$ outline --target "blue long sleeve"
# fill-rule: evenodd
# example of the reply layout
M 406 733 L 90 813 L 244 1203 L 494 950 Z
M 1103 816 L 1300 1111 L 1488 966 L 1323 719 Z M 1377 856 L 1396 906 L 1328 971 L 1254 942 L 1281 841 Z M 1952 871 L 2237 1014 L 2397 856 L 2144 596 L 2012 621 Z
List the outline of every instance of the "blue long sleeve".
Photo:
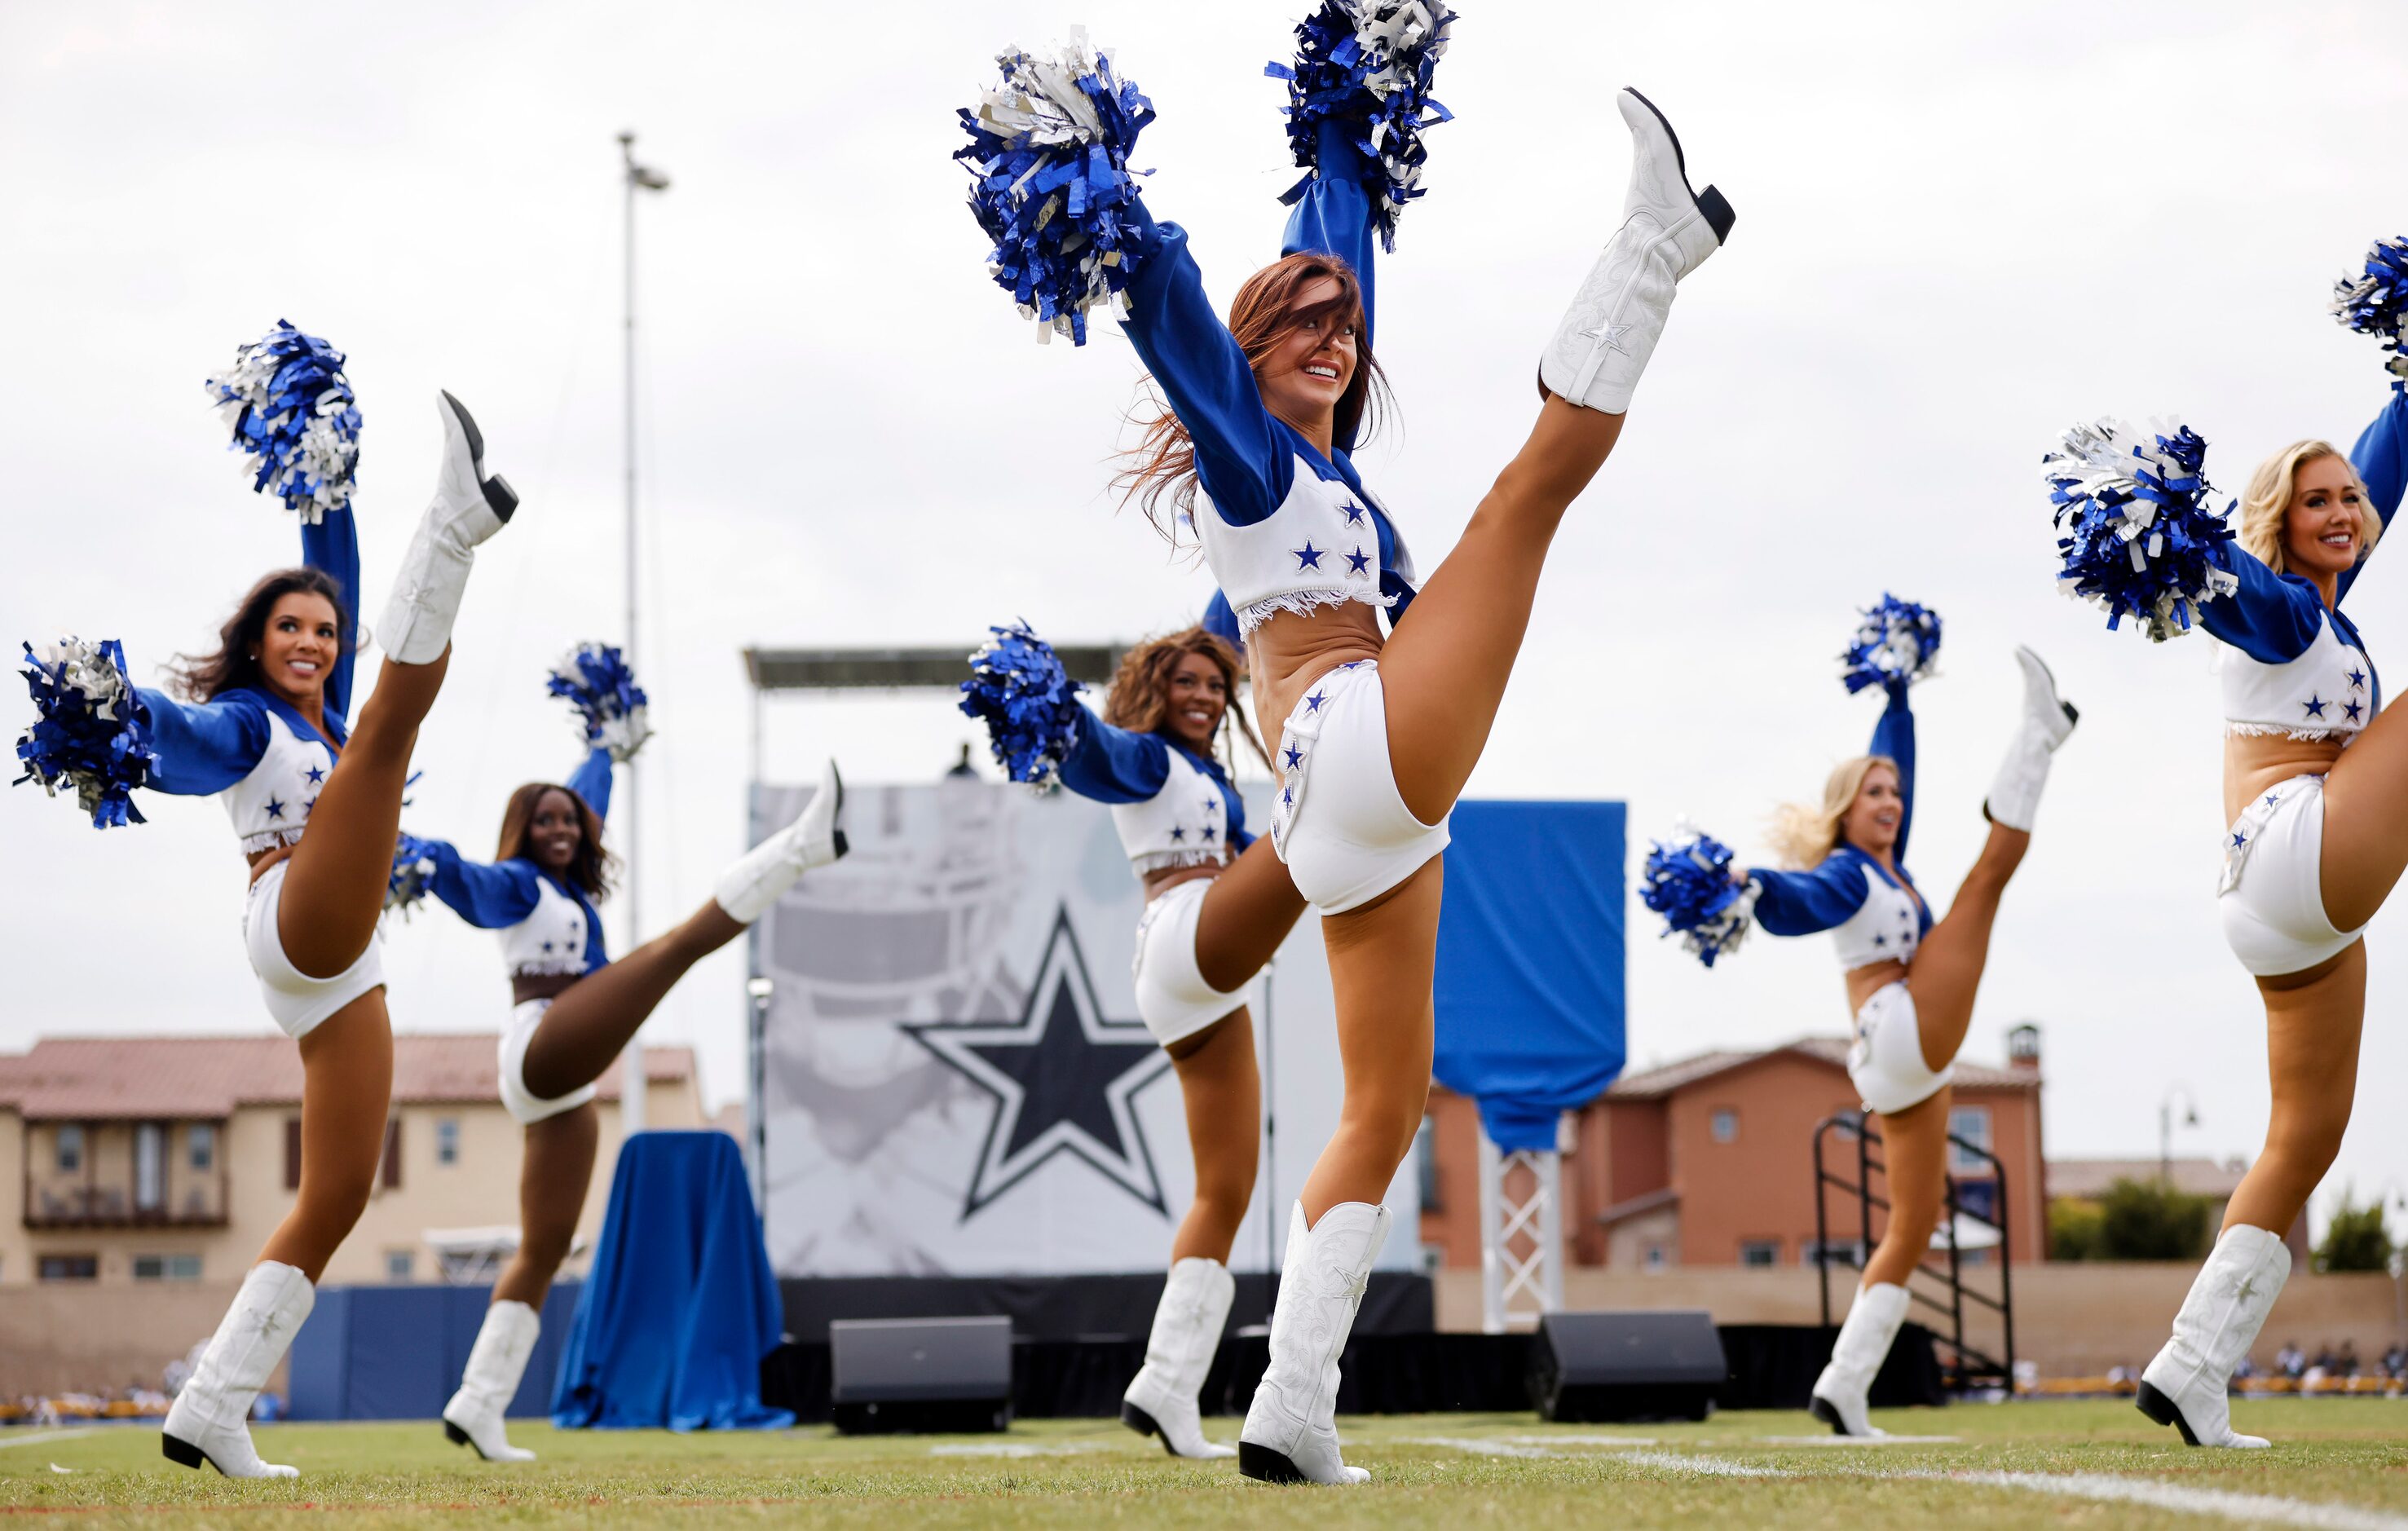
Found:
M 1148 801 L 1160 793 L 1169 777 L 1168 745 L 1156 735 L 1131 731 L 1105 723 L 1091 712 L 1082 711 L 1076 738 L 1059 771 L 1062 785 L 1082 796 L 1109 804 Z
M 1337 256 L 1354 271 L 1360 284 L 1364 314 L 1360 341 L 1367 351 L 1371 351 L 1375 310 L 1374 279 L 1377 241 L 1371 203 L 1362 180 L 1369 166 L 1340 123 L 1325 118 L 1316 128 L 1317 169 L 1291 212 L 1283 239 L 1283 256 L 1309 251 Z M 1339 451 L 1351 451 L 1354 443 L 1350 440 L 1336 442 Z
M 323 709 L 329 717 L 347 722 L 360 635 L 359 608 L 360 558 L 354 512 L 348 508 L 325 512 L 317 524 L 304 524 L 301 530 L 304 563 L 330 576 L 340 593 L 341 651 L 325 685 Z
M 1899 828 L 1892 854 L 1894 863 L 1904 863 L 1914 813 L 1915 760 L 1915 728 L 1908 696 L 1909 686 L 1901 680 L 1886 682 L 1887 703 L 1873 731 L 1869 753 L 1886 757 L 1897 763 L 1901 807 Z
M 155 758 L 147 786 L 174 795 L 208 796 L 223 791 L 243 780 L 257 765 L 270 741 L 266 708 L 249 692 L 231 692 L 207 704 L 185 703 L 153 688 L 136 688 L 136 695 L 150 717 Z
M 590 807 L 597 818 L 607 822 L 613 781 L 613 759 L 607 746 L 595 746 L 565 784 Z
M 1264 405 L 1247 356 L 1211 306 L 1183 231 L 1177 223 L 1154 223 L 1140 201 L 1131 205 L 1145 259 L 1129 287 L 1130 311 L 1122 326 L 1185 430 L 1195 450 L 1197 479 L 1218 512 L 1231 524 L 1246 525 L 1267 519 L 1285 498 L 1294 479 L 1294 450 Z
M 2214 636 L 2263 664 L 2281 665 L 2297 658 L 2308 649 L 2326 619 L 2327 609 L 2317 587 L 2300 575 L 2275 575 L 2265 564 L 2233 542 L 2216 544 L 2216 562 L 2240 581 L 2234 593 L 2204 602 L 2199 608 L 2202 625 Z
M 1855 915 L 1870 895 L 1870 875 L 1854 856 L 1835 853 L 1808 873 L 1768 868 L 1749 868 L 1748 875 L 1761 889 L 1754 910 L 1756 921 L 1769 933 L 1783 937 L 1809 936 L 1835 928 Z
M 2381 530 L 2387 530 L 2408 489 L 2408 394 L 2396 386 L 2384 408 L 2362 432 L 2349 454 L 2353 465 L 2366 485 L 2371 501 L 2369 510 L 2378 518 Z M 2344 597 L 2367 561 L 2363 558 L 2337 580 L 2336 605 Z
M 518 923 L 534 911 L 539 899 L 539 874 L 531 864 L 515 860 L 491 865 L 468 861 L 449 841 L 424 841 L 427 854 L 437 867 L 428 890 L 469 924 L 480 929 L 502 929 Z

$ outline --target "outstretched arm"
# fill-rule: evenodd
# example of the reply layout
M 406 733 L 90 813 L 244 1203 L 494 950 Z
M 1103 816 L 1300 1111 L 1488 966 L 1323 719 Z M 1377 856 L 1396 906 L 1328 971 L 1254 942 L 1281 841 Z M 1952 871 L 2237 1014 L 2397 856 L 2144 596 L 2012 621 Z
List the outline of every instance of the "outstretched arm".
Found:
M 341 508 L 323 511 L 318 523 L 304 523 L 301 530 L 304 563 L 330 576 L 340 593 L 340 651 L 323 692 L 326 714 L 347 721 L 357 651 L 360 645 L 359 595 L 360 565 L 355 514 L 347 505 Z
M 1897 765 L 1901 803 L 1900 818 L 1893 853 L 1897 862 L 1904 861 L 1913 820 L 1914 796 L 1915 750 L 1914 723 L 1908 698 L 1909 684 L 1903 680 L 1891 680 L 1885 683 L 1888 702 L 1874 729 L 1869 752 L 1892 759 Z
M 2199 608 L 2202 625 L 2216 637 L 2264 664 L 2280 665 L 2297 658 L 2310 647 L 2325 618 L 2322 597 L 2307 580 L 2279 576 L 2234 541 L 2215 544 L 2215 562 L 2239 580 L 2234 592 L 2204 602 Z
M 2351 462 L 2366 485 L 2372 503 L 2367 509 L 2377 519 L 2376 532 L 2386 531 L 2408 488 L 2408 394 L 2395 385 L 2385 407 L 2361 434 L 2350 453 Z M 2347 593 L 2367 560 L 2363 557 L 2337 580 L 2336 604 Z
M 1148 801 L 1159 793 L 1168 779 L 1168 747 L 1160 737 L 1110 725 L 1082 708 L 1076 737 L 1059 770 L 1061 784 L 1080 795 L 1109 804 Z
M 423 841 L 425 854 L 437 868 L 427 889 L 469 924 L 481 929 L 502 929 L 517 923 L 533 912 L 538 901 L 538 873 L 527 863 L 512 861 L 491 865 L 468 861 L 449 841 Z
M 257 766 L 268 744 L 268 727 L 265 709 L 249 696 L 230 695 L 208 704 L 188 704 L 152 688 L 136 688 L 136 694 L 150 721 L 155 758 L 146 786 L 175 795 L 210 796 L 237 783 Z
M 1797 872 L 1768 868 L 1750 868 L 1746 876 L 1760 888 L 1753 912 L 1757 923 L 1771 935 L 1786 937 L 1808 936 L 1838 927 L 1856 914 L 1870 894 L 1866 871 L 1851 857 L 1834 856 L 1828 857 L 1811 872 Z
M 1361 339 L 1365 351 L 1372 351 L 1374 303 L 1374 265 L 1377 241 L 1372 204 L 1363 186 L 1369 165 L 1349 136 L 1346 124 L 1326 118 L 1315 127 L 1317 167 L 1301 190 L 1285 227 L 1282 255 L 1311 251 L 1339 257 L 1355 273 L 1362 291 L 1364 316 Z M 1351 442 L 1339 442 L 1340 450 L 1350 450 Z
M 1292 483 L 1295 459 L 1275 430 L 1245 353 L 1211 308 L 1183 231 L 1177 223 L 1154 222 L 1140 198 L 1131 204 L 1131 223 L 1144 257 L 1128 289 L 1129 311 L 1122 325 L 1194 445 L 1198 479 L 1218 513 L 1230 524 L 1252 524 L 1268 518 L 1284 499 Z
M 596 745 L 565 784 L 580 797 L 598 818 L 607 822 L 613 781 L 613 758 L 608 746 Z

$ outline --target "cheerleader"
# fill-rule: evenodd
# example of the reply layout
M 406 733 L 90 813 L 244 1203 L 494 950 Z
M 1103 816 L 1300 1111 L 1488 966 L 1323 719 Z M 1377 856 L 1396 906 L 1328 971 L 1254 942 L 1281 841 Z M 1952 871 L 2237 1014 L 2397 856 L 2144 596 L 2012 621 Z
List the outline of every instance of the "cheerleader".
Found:
M 2028 647 L 2015 650 L 2023 684 L 2016 730 L 1983 805 L 1987 838 L 1944 919 L 1937 922 L 1904 865 L 1914 804 L 1915 732 L 1907 691 L 1936 656 L 1941 624 L 1928 609 L 1885 596 L 1845 655 L 1851 691 L 1879 685 L 1887 698 L 1867 753 L 1842 763 L 1828 775 L 1820 807 L 1788 806 L 1777 817 L 1774 842 L 1789 868 L 1756 867 L 1731 877 L 1740 891 L 1704 929 L 1669 895 L 1680 874 L 1703 863 L 1727 865 L 1728 852 L 1702 837 L 1652 853 L 1645 901 L 1672 919 L 1705 961 L 1737 944 L 1748 915 L 1776 937 L 1832 933 L 1855 1027 L 1847 1071 L 1866 1110 L 1879 1118 L 1889 1215 L 1828 1363 L 1812 1388 L 1810 1410 L 1842 1436 L 1882 1437 L 1868 1420 L 1868 1393 L 1909 1307 L 1908 1281 L 1927 1253 L 1944 1205 L 1952 1066 L 1968 1028 L 2001 895 L 2025 854 L 2053 753 L 2074 728 L 2076 710 L 2058 697 L 2050 671 Z
M 497 1052 L 500 1102 L 525 1131 L 520 1180 L 522 1231 L 519 1248 L 496 1284 L 458 1388 L 442 1411 L 446 1437 L 491 1461 L 531 1461 L 536 1453 L 508 1443 L 504 1419 L 539 1333 L 539 1315 L 551 1283 L 571 1247 L 596 1157 L 598 1127 L 595 1083 L 679 980 L 698 961 L 737 938 L 807 871 L 843 856 L 842 783 L 831 761 L 804 812 L 725 869 L 712 897 L 677 927 L 611 962 L 595 907 L 609 892 L 616 861 L 602 845 L 615 761 L 630 758 L 647 736 L 644 694 L 629 681 L 617 650 L 589 644 L 559 666 L 552 690 L 579 703 L 590 752 L 566 783 L 532 782 L 517 787 L 506 803 L 494 863 L 469 861 L 447 841 L 408 839 L 403 844 L 401 880 L 435 896 L 474 927 L 497 931 L 514 1003 Z
M 2155 1423 L 2176 1426 L 2186 1445 L 2258 1448 L 2269 1442 L 2231 1428 L 2227 1386 L 2277 1298 L 2291 1266 L 2283 1239 L 2335 1158 L 2353 1107 L 2368 967 L 2361 930 L 2386 903 L 2408 859 L 2408 725 L 2391 724 L 2365 641 L 2341 607 L 2408 483 L 2408 403 L 2395 380 L 2392 396 L 2346 456 L 2325 440 L 2298 440 L 2258 465 L 2241 500 L 2237 537 L 2204 509 L 2203 441 L 2185 428 L 2137 446 L 2127 427 L 2079 428 L 2049 461 L 2049 477 L 2074 526 L 2070 551 L 2079 557 L 2092 529 L 2104 521 L 2154 518 L 2171 552 L 2194 546 L 2201 567 L 2170 571 L 2162 602 L 2130 601 L 2159 637 L 2182 629 L 2192 612 L 2216 641 L 2224 725 L 2224 829 L 2217 903 L 2228 945 L 2255 980 L 2266 1012 L 2272 1110 L 2263 1149 L 2229 1202 L 2218 1239 L 2174 1319 L 2171 1338 L 2143 1371 L 2136 1404 Z M 2362 279 L 2344 279 L 2336 308 L 2345 323 L 2379 334 L 2397 351 L 2408 243 L 2377 245 Z M 2088 571 L 2069 559 L 2068 579 Z
M 37 656 L 33 685 L 44 715 L 19 748 L 45 786 L 74 785 L 98 822 L 139 822 L 128 788 L 221 798 L 250 868 L 243 941 L 269 1016 L 298 1046 L 304 1068 L 300 1180 L 294 1206 L 267 1241 L 164 1423 L 164 1454 L 187 1467 L 208 1462 L 228 1478 L 297 1477 L 296 1468 L 262 1462 L 246 1427 L 252 1402 L 314 1305 L 314 1283 L 366 1207 L 380 1157 L 390 1100 L 392 1047 L 378 934 L 413 742 L 446 675 L 452 623 L 479 546 L 509 522 L 519 502 L 506 481 L 485 470 L 482 436 L 466 409 L 447 393 L 437 400 L 445 444 L 435 494 L 414 533 L 374 634 L 386 652 L 377 681 L 348 729 L 354 657 L 365 637 L 354 604 L 360 566 L 349 488 L 358 422 L 338 371 L 342 355 L 286 326 L 246 352 L 222 393 L 266 464 L 260 474 L 302 512 L 305 566 L 267 574 L 244 596 L 212 652 L 182 663 L 174 695 L 127 684 L 116 646 L 64 642 Z M 348 418 L 339 467 L 297 478 L 277 432 L 303 418 L 314 427 Z M 290 408 L 294 374 L 314 371 L 324 387 Z M 245 369 L 279 379 L 246 396 Z M 326 449 L 325 431 L 302 447 Z
M 1122 658 L 1100 719 L 1070 698 L 1051 651 L 1024 628 L 1004 630 L 978 655 L 964 710 L 989 720 L 998 755 L 1019 779 L 1052 777 L 1073 793 L 1107 804 L 1147 902 L 1136 934 L 1135 981 L 1139 1014 L 1170 1057 L 1182 1089 L 1195 1166 L 1196 1195 L 1173 1240 L 1170 1269 L 1149 1338 L 1145 1364 L 1124 1395 L 1122 1421 L 1178 1457 L 1227 1458 L 1238 1452 L 1202 1437 L 1198 1395 L 1217 1349 L 1235 1288 L 1226 1264 L 1256 1179 L 1261 1095 L 1248 1001 L 1256 978 L 1300 917 L 1304 903 L 1270 845 L 1246 832 L 1243 803 L 1215 746 L 1225 726 L 1264 753 L 1235 696 L 1240 656 L 1225 638 L 1199 626 L 1136 645 Z M 1031 672 L 1058 697 L 1038 756 L 1016 752 L 1010 699 L 1028 691 Z
M 1369 1475 L 1342 1462 L 1333 1423 L 1339 1358 L 1390 1222 L 1381 1202 L 1424 1117 L 1432 1055 L 1432 980 L 1448 813 L 1480 756 L 1517 652 L 1553 531 L 1612 450 L 1680 279 L 1718 249 L 1733 215 L 1717 192 L 1692 193 L 1670 123 L 1635 91 L 1615 97 L 1636 148 L 1623 221 L 1538 360 L 1541 407 L 1530 437 L 1480 504 L 1456 548 L 1421 592 L 1399 528 L 1348 460 L 1380 382 L 1369 294 L 1373 243 L 1418 188 L 1427 85 L 1449 16 L 1440 7 L 1334 0 L 1303 25 L 1290 136 L 1312 172 L 1297 190 L 1283 258 L 1240 284 L 1226 325 L 1210 305 L 1183 228 L 1154 220 L 1126 176 L 1110 177 L 1151 107 L 1075 48 L 1060 68 L 1006 56 L 1007 85 L 973 119 L 974 206 L 996 241 L 996 276 L 1075 336 L 1083 320 L 1035 281 L 1053 270 L 1121 291 L 1125 330 L 1167 402 L 1122 484 L 1169 533 L 1189 522 L 1248 643 L 1248 669 L 1268 717 L 1283 717 L 1271 840 L 1300 894 L 1323 914 L 1345 1085 L 1340 1124 L 1293 1207 L 1266 1371 L 1240 1434 L 1240 1470 L 1263 1481 L 1354 1482 Z M 1074 200 L 1047 193 L 1076 176 Z M 1385 609 L 1395 631 L 1384 641 L 1374 613 Z

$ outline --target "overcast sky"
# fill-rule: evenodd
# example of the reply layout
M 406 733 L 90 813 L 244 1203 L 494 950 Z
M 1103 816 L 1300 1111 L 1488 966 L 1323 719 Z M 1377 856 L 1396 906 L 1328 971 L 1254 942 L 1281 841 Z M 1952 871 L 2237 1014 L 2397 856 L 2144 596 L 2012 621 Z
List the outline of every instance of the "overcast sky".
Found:
M 1039 351 L 982 271 L 952 120 L 1009 42 L 1039 47 L 1083 22 L 1160 110 L 1139 152 L 1155 212 L 1185 222 L 1217 302 L 1276 250 L 1290 168 L 1265 59 L 1286 57 L 1297 1 L 1194 10 L 1126 0 L 854 7 L 436 3 L 376 9 L 233 4 L 0 6 L 1 294 L 0 451 L 11 466 L 0 637 L 119 636 L 138 676 L 204 641 L 257 572 L 295 556 L 292 523 L 219 448 L 202 378 L 281 316 L 344 347 L 366 422 L 359 506 L 372 607 L 431 482 L 437 386 L 469 401 L 526 508 L 480 561 L 408 824 L 483 851 L 511 785 L 568 771 L 578 752 L 540 673 L 569 641 L 621 635 L 618 130 L 676 181 L 640 210 L 646 631 L 637 659 L 663 733 L 643 759 L 647 926 L 697 904 L 742 841 L 750 731 L 744 645 L 971 642 L 987 622 L 1022 615 L 1056 639 L 1122 639 L 1184 622 L 1211 588 L 1104 491 L 1139 368 L 1118 335 Z M 2056 595 L 2039 452 L 2077 416 L 2180 413 L 2210 440 L 2209 475 L 2230 492 L 2266 452 L 2301 435 L 2350 441 L 2385 399 L 2379 352 L 2326 317 L 2329 289 L 2374 236 L 2407 230 L 2408 12 L 2396 4 L 1468 5 L 1438 93 L 1455 110 L 1381 280 L 1380 341 L 1403 418 L 1356 460 L 1433 568 L 1529 422 L 1533 357 L 1617 214 L 1628 151 L 1610 90 L 1636 82 L 1678 123 L 1695 179 L 1718 182 L 1739 212 L 1732 243 L 1684 287 L 1619 450 L 1557 537 L 1520 666 L 1470 796 L 1627 797 L 1638 841 L 1684 813 L 1759 855 L 1765 813 L 1861 749 L 1877 709 L 1833 679 L 1853 608 L 1888 589 L 1943 613 L 1943 677 L 1916 691 L 1923 761 L 1911 868 L 1942 905 L 1980 843 L 1979 800 L 2013 724 L 2015 641 L 2046 654 L 2083 713 L 2001 917 L 1967 1055 L 1995 1060 L 2014 1022 L 2043 1025 L 2051 1153 L 2155 1155 L 2160 1097 L 2185 1086 L 2200 1112 L 2177 1152 L 2255 1153 L 2267 1118 L 2262 1009 L 2215 922 L 2219 728 L 2206 638 L 2153 647 Z M 266 1029 L 236 938 L 243 877 L 216 804 L 146 797 L 150 826 L 102 835 L 26 787 L 0 798 L 0 1049 L 48 1035 Z M 1634 901 L 1628 1010 L 1632 1066 L 1845 1027 L 1828 941 L 1763 938 L 1712 974 L 1657 941 Z M 927 780 L 968 735 L 942 698 L 773 706 L 768 772 L 791 780 L 834 751 L 856 780 Z M 2377 918 L 2358 1117 L 2328 1189 L 2408 1190 L 2407 907 Z M 409 1030 L 492 1029 L 503 1012 L 491 937 L 431 917 L 388 949 L 394 1020 Z M 679 987 L 647 1035 L 696 1043 L 714 1099 L 741 1086 L 741 957 L 730 950 Z M 2378 561 L 2351 607 L 2396 685 L 2408 682 L 2407 576 Z

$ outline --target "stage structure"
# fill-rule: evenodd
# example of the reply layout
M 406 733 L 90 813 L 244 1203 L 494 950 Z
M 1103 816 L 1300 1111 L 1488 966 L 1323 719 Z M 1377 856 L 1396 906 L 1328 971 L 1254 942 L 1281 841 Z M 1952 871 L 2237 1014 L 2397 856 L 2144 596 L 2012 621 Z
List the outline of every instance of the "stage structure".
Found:
M 1168 1062 L 1136 1017 L 1129 955 L 1142 901 L 1105 807 L 1074 796 L 962 774 L 914 785 L 848 784 L 848 858 L 802 880 L 753 931 L 752 1138 L 757 1190 L 772 1266 L 789 1283 L 864 1278 L 1077 1279 L 1159 1272 L 1194 1187 L 1183 1110 Z M 1240 1271 L 1277 1270 L 1288 1203 L 1337 1121 L 1339 1067 L 1331 995 L 1317 921 L 1308 912 L 1275 960 L 1254 1009 L 1269 1134 L 1255 1197 L 1230 1262 Z M 773 696 L 835 691 L 927 691 L 948 702 L 967 674 L 967 643 L 943 649 L 748 651 L 756 697 L 753 832 L 786 820 L 810 789 L 761 781 L 758 710 Z M 1120 645 L 1060 647 L 1069 673 L 1100 688 L 1119 660 Z M 1387 1197 L 1404 1229 L 1418 1225 L 1417 1169 L 1409 1160 Z M 1381 1265 L 1400 1271 L 1418 1267 L 1418 1238 L 1393 1238 Z M 1242 781 L 1253 823 L 1268 822 L 1270 786 Z

